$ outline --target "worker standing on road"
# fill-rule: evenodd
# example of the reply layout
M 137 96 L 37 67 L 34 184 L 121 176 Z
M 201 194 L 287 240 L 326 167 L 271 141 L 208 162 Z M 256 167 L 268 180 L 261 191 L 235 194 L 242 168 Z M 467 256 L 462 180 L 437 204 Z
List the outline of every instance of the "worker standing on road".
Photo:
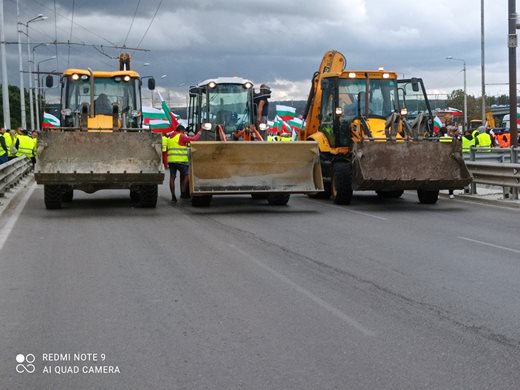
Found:
M 448 129 L 444 126 L 440 128 L 439 133 L 439 142 L 445 143 L 449 143 L 453 142 L 453 138 L 455 138 L 455 137 L 448 135 Z M 453 189 L 449 189 L 449 198 L 452 199 L 454 198 L 454 193 Z
M 4 136 L 8 150 L 8 160 L 11 160 L 17 157 L 16 155 L 17 155 L 19 145 L 19 141 L 17 136 L 15 130 L 10 130 L 8 134 L 7 132 Z
M 169 184 L 173 203 L 177 201 L 175 193 L 175 186 L 176 172 L 179 171 L 180 177 L 181 198 L 185 199 L 190 197 L 189 192 L 189 144 L 190 142 L 199 140 L 202 133 L 201 129 L 196 135 L 191 137 L 186 135 L 184 126 L 178 125 L 175 130 L 171 133 L 171 137 L 167 141 L 168 166 L 170 170 L 170 180 Z
M 8 148 L 6 144 L 6 140 L 3 136 L 7 133 L 6 132 L 5 128 L 0 128 L 0 164 L 2 164 L 8 161 Z
M 31 156 L 31 160 L 33 164 L 34 165 L 36 161 L 37 150 L 38 144 L 38 131 L 34 130 L 33 129 L 31 136 L 33 144 L 32 154 Z
M 474 136 L 476 139 L 475 143 L 477 148 L 491 148 L 492 146 L 492 139 L 490 135 L 486 132 L 486 130 L 485 126 L 481 126 L 474 132 Z M 490 149 L 485 151 L 490 152 Z
M 27 131 L 20 131 L 21 134 L 18 135 L 18 140 L 19 144 L 18 149 L 16 156 L 18 157 L 25 156 L 30 160 L 33 154 L 33 149 L 34 145 L 32 137 L 27 136 Z
M 465 153 L 469 153 L 471 148 L 471 147 L 476 145 L 475 140 L 469 129 L 464 129 L 464 134 L 461 139 L 462 141 L 462 151 Z

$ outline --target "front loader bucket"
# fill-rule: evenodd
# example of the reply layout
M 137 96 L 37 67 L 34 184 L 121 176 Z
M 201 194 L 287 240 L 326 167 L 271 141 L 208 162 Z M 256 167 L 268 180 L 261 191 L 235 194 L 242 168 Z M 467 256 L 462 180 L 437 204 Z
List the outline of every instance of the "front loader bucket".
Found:
M 316 142 L 301 142 L 277 143 L 253 141 L 249 142 L 241 141 L 227 142 L 205 141 L 191 143 L 191 158 L 190 179 L 191 193 L 196 194 L 232 194 L 265 192 L 304 193 L 318 192 L 323 190 L 323 185 L 319 160 L 319 150 Z
M 45 131 L 39 135 L 38 141 L 37 162 L 35 168 L 35 179 L 38 184 L 52 184 L 69 185 L 75 188 L 94 187 L 98 189 L 105 188 L 129 188 L 133 185 L 161 184 L 165 175 L 161 160 L 161 135 L 147 132 L 95 132 L 65 131 L 61 132 Z
M 471 181 L 471 176 L 462 158 L 461 145 L 459 141 L 447 142 L 440 142 L 432 140 L 397 142 L 393 141 L 379 142 L 362 141 L 353 145 L 353 188 L 360 190 L 426 190 L 461 189 L 467 186 Z

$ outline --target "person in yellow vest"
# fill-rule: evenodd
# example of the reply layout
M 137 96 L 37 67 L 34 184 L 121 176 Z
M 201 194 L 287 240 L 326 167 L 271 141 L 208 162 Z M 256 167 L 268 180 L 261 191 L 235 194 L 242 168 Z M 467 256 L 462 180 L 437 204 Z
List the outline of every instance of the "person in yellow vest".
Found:
M 17 157 L 19 142 L 17 135 L 15 131 L 16 130 L 10 130 L 9 132 L 4 135 L 5 142 L 8 149 L 8 160 L 11 160 Z
M 33 147 L 32 151 L 31 160 L 33 164 L 34 165 L 36 161 L 37 150 L 38 142 L 38 131 L 34 130 L 33 130 L 31 134 L 32 144 L 33 142 Z
M 474 133 L 473 135 L 476 139 L 475 143 L 477 148 L 491 148 L 492 146 L 492 139 L 490 135 L 486 132 L 486 128 L 484 126 L 480 126 Z M 490 149 L 485 151 L 490 152 Z
M 462 143 L 462 151 L 465 153 L 469 153 L 470 151 L 471 146 L 475 146 L 475 139 L 468 128 L 464 132 L 464 134 L 461 139 Z
M 18 136 L 18 150 L 16 156 L 18 157 L 25 156 L 30 159 L 33 155 L 33 151 L 34 145 L 32 137 L 28 136 L 26 131 L 20 131 L 20 133 Z
M 6 144 L 6 140 L 5 140 L 4 136 L 6 133 L 6 131 L 4 127 L 0 128 L 0 165 L 7 162 L 8 160 L 8 148 Z
M 439 142 L 453 142 L 453 138 L 449 135 L 448 134 L 448 129 L 444 126 L 440 128 L 439 133 Z
M 439 133 L 439 142 L 445 143 L 449 143 L 453 142 L 453 137 L 448 134 L 448 129 L 444 126 L 440 128 Z M 449 198 L 452 199 L 454 198 L 454 193 L 453 189 L 449 189 Z
M 185 134 L 185 127 L 179 124 L 174 131 L 170 135 L 171 138 L 168 138 L 166 147 L 168 156 L 168 164 L 170 172 L 170 178 L 169 185 L 173 202 L 177 201 L 175 193 L 175 186 L 176 172 L 179 171 L 180 177 L 181 198 L 185 199 L 190 197 L 189 192 L 189 146 L 190 142 L 199 140 L 203 130 L 199 130 L 196 135 L 191 137 Z

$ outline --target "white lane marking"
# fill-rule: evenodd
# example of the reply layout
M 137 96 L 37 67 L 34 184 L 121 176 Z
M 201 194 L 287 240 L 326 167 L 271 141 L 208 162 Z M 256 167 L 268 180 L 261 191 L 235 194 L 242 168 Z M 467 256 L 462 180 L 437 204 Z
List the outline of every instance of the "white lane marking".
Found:
M 384 221 L 388 220 L 387 218 L 378 216 L 376 215 L 358 211 L 348 208 L 348 206 L 338 206 L 330 204 L 324 203 L 322 203 L 326 206 L 339 209 L 347 212 L 364 216 L 373 218 Z
M 25 205 L 29 199 L 33 192 L 36 187 L 36 183 L 32 183 L 34 184 L 29 188 L 27 192 L 15 209 L 13 214 L 9 218 L 6 224 L 2 230 L 0 230 L 0 251 L 1 251 L 7 239 L 15 225 Z
M 376 336 L 375 332 L 368 329 L 358 322 L 349 316 L 330 304 L 294 282 L 285 276 L 258 260 L 248 253 L 242 250 L 234 245 L 230 244 L 230 247 L 252 260 L 255 264 L 262 268 L 281 281 L 287 284 L 300 293 L 304 295 L 320 306 L 328 311 L 348 324 L 361 332 L 367 336 Z
M 470 238 L 459 236 L 459 239 L 468 241 L 491 247 L 500 249 L 520 254 L 520 250 L 503 246 L 498 245 L 482 241 L 476 240 Z

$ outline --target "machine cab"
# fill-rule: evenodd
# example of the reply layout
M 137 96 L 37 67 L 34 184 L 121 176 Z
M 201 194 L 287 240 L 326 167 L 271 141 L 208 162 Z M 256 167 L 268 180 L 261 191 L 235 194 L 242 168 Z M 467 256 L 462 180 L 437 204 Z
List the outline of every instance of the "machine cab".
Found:
M 236 77 L 223 77 L 204 81 L 195 86 L 190 88 L 189 95 L 189 102 L 188 121 L 190 130 L 194 131 L 200 128 L 204 124 L 206 128 L 211 130 L 205 132 L 202 139 L 207 140 L 222 140 L 223 136 L 228 140 L 232 140 L 233 134 L 254 123 L 253 94 L 253 85 L 251 81 Z
M 338 75 L 324 76 L 321 85 L 322 91 L 321 118 L 319 131 L 325 135 L 331 147 L 349 146 L 353 141 L 359 141 L 365 136 L 376 138 L 384 138 L 385 121 L 393 112 L 400 112 L 400 105 L 396 77 L 396 73 L 380 71 L 347 71 Z
M 61 79 L 61 95 L 62 107 L 61 116 L 63 127 L 87 127 L 91 129 L 136 128 L 140 128 L 142 124 L 141 105 L 141 79 L 135 71 L 125 71 L 105 72 L 76 69 L 67 69 Z

